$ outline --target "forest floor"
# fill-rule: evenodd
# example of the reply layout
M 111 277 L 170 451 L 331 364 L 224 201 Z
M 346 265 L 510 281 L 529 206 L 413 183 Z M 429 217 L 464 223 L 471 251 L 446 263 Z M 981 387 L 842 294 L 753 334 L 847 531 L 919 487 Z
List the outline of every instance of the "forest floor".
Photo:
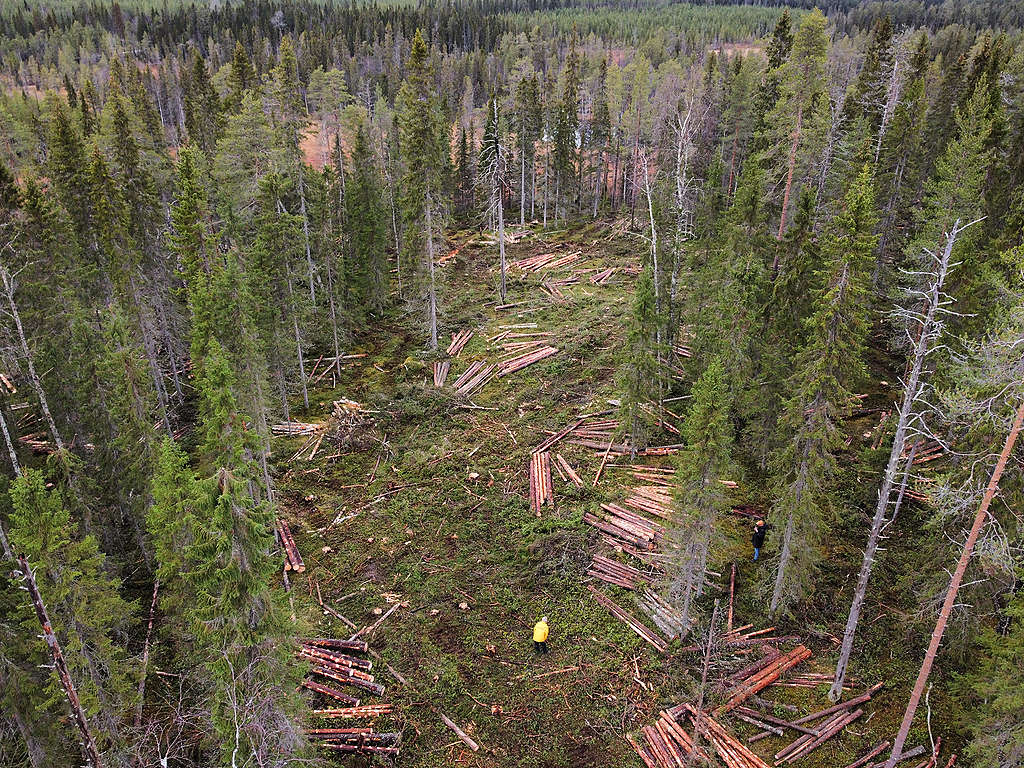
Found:
M 576 269 L 618 268 L 607 284 L 580 283 L 563 289 L 565 300 L 558 303 L 540 289 L 541 277 L 511 267 L 507 309 L 496 309 L 497 247 L 489 245 L 466 246 L 441 271 L 442 353 L 450 334 L 469 328 L 475 334 L 452 365 L 445 388 L 435 388 L 418 314 L 396 315 L 369 326 L 348 351 L 367 355 L 347 363 L 335 388 L 317 389 L 305 421 L 325 420 L 334 399 L 349 398 L 366 408 L 365 420 L 332 446 L 326 439 L 314 459 L 288 461 L 305 438 L 275 438 L 273 459 L 280 470 L 281 514 L 289 521 L 308 570 L 291 578 L 296 613 L 320 636 L 348 637 L 353 631 L 316 606 L 317 584 L 325 602 L 357 626 L 371 625 L 396 602 L 403 604 L 364 640 L 412 684 L 401 687 L 379 663 L 373 672 L 388 688 L 382 701 L 397 705 L 396 715 L 380 723 L 379 730 L 402 730 L 401 766 L 641 766 L 625 735 L 654 722 L 660 709 L 693 698 L 702 671 L 699 654 L 679 652 L 677 644 L 662 656 L 596 603 L 588 591 L 586 571 L 594 552 L 608 550 L 581 517 L 638 483 L 624 467 L 629 459 L 609 460 L 596 487 L 592 483 L 601 461 L 600 452 L 564 442 L 557 447 L 584 480 L 584 489 L 554 479 L 555 505 L 535 516 L 529 505 L 528 461 L 533 447 L 583 414 L 607 410 L 619 395 L 615 381 L 624 357 L 625 329 L 643 243 L 602 224 L 574 230 L 535 232 L 509 247 L 509 261 L 552 250 L 581 253 L 579 262 L 553 273 L 563 278 Z M 866 609 L 851 695 L 882 679 L 888 687 L 867 705 L 867 716 L 796 765 L 811 768 L 844 766 L 875 743 L 894 735 L 925 638 L 904 636 L 901 598 L 887 591 Z M 815 655 L 797 671 L 831 673 L 864 532 L 840 535 L 838 561 L 828 558 L 813 605 L 779 630 L 801 635 Z M 523 370 L 492 380 L 468 399 L 454 393 L 450 384 L 475 360 L 495 361 L 501 354 L 489 341 L 507 326 L 528 323 L 551 333 L 558 353 Z M 750 562 L 749 520 L 727 515 L 710 563 L 727 598 L 729 567 L 737 563 L 736 623 L 769 626 L 755 587 L 767 564 Z M 812 688 L 770 687 L 763 696 L 810 712 L 828 706 L 827 684 Z M 550 655 L 534 656 L 531 626 L 544 614 L 550 616 Z M 739 477 L 734 502 L 764 506 L 765 492 L 756 481 Z M 950 720 L 949 703 L 936 689 L 931 698 L 935 734 Z M 447 714 L 481 746 L 475 754 L 441 722 L 433 707 Z M 621 605 L 644 619 L 628 591 L 597 584 Z M 766 761 L 792 738 L 771 737 L 753 746 Z M 858 440 L 878 422 L 877 413 L 849 427 Z M 727 717 L 727 728 L 744 740 L 757 730 Z M 850 482 L 869 501 L 874 478 Z M 928 743 L 927 732 L 915 731 L 909 744 Z M 651 466 L 670 466 L 668 458 L 647 458 Z M 654 440 L 671 444 L 680 438 L 665 433 Z M 883 404 L 892 397 L 881 390 L 872 397 Z M 706 601 L 724 594 L 712 587 Z

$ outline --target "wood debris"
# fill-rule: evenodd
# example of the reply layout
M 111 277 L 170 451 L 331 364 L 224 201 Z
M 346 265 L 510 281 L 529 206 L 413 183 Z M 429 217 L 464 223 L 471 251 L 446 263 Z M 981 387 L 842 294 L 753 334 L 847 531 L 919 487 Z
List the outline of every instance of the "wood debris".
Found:
M 569 254 L 559 254 L 555 252 L 538 254 L 524 259 L 513 262 L 513 266 L 525 272 L 538 273 L 542 271 L 555 269 L 571 265 L 578 261 L 581 252 L 577 251 Z
M 667 652 L 668 645 L 664 640 L 634 617 L 619 606 L 615 602 L 591 585 L 588 585 L 588 589 L 594 597 L 596 601 L 624 623 L 637 635 L 663 653 Z
M 440 388 L 444 386 L 451 365 L 450 361 L 435 361 L 433 364 L 433 380 L 435 387 Z
M 531 508 L 538 518 L 541 514 L 541 507 L 545 505 L 554 506 L 554 501 L 551 475 L 550 452 L 531 452 L 529 474 Z
M 304 573 L 306 568 L 293 537 L 288 523 L 283 519 L 278 519 L 278 528 L 281 541 L 286 554 L 286 558 L 284 567 L 286 571 L 293 570 L 298 573 Z
M 446 351 L 449 356 L 457 357 L 474 334 L 474 331 L 468 329 L 452 334 L 452 340 Z

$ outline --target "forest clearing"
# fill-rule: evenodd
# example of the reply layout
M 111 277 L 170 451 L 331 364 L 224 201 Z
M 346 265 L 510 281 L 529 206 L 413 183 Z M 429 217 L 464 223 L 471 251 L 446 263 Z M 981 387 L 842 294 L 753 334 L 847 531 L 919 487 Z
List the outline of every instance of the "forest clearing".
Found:
M 395 766 L 723 768 L 1024 768 L 1024 522 L 1024 448 L 1024 4 L 981 2 L 698 3 L 356 2 L 329 0 L 56 0 L 44 6 L 0 0 L 0 668 L 0 768 Z

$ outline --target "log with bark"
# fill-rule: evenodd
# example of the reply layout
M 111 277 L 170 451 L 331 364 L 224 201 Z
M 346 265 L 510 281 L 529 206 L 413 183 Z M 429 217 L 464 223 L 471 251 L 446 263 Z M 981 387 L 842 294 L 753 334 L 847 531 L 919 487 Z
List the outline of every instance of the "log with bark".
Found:
M 378 705 L 366 705 L 341 708 L 332 708 L 316 710 L 311 710 L 311 715 L 324 719 L 371 719 L 393 713 L 393 706 L 389 704 L 380 704 Z
M 360 705 L 359 699 L 336 689 L 308 679 L 302 681 L 302 687 L 306 688 L 340 702 L 356 707 Z
M 448 355 L 456 358 L 475 333 L 471 330 L 466 329 L 452 335 L 452 340 L 446 351 Z
M 541 507 L 545 505 L 554 506 L 553 488 L 551 476 L 550 453 L 546 451 L 541 453 L 535 452 L 530 454 L 529 479 L 531 508 L 538 518 L 541 514 Z
M 633 590 L 650 583 L 653 579 L 653 575 L 645 573 L 633 567 L 600 555 L 594 555 L 587 575 L 620 587 Z
M 298 573 L 305 572 L 306 568 L 293 537 L 288 523 L 283 519 L 278 519 L 278 527 L 281 541 L 286 554 L 285 567 L 285 571 L 292 570 Z
M 768 764 L 733 736 L 707 712 L 699 712 L 693 705 L 685 704 L 683 708 L 694 724 L 695 731 L 703 737 L 708 739 L 719 755 L 729 768 L 769 768 Z
M 559 349 L 552 346 L 545 346 L 512 359 L 501 362 L 498 366 L 498 376 L 503 377 L 549 357 L 557 353 Z
M 799 645 L 788 653 L 784 654 L 763 669 L 742 681 L 727 702 L 716 710 L 716 714 L 720 715 L 743 703 L 746 699 L 772 684 L 784 673 L 804 661 L 812 655 L 810 650 L 803 645 Z

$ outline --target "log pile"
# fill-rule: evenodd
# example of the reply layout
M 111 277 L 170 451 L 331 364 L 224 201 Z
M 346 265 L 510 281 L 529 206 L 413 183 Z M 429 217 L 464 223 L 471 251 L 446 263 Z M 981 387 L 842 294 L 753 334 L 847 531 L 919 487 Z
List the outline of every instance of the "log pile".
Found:
M 450 369 L 450 361 L 435 361 L 433 364 L 433 380 L 435 387 L 443 387 Z
M 474 334 L 472 330 L 466 330 L 452 334 L 452 340 L 446 351 L 449 356 L 457 357 Z
M 324 427 L 323 423 L 284 422 L 272 425 L 270 429 L 272 434 L 278 436 L 308 436 L 318 434 Z
M 640 486 L 632 489 L 624 502 L 625 506 L 665 519 L 670 519 L 672 515 L 671 507 L 672 497 L 670 490 L 663 486 Z
M 664 527 L 616 504 L 601 504 L 602 509 L 607 514 L 600 517 L 589 512 L 584 512 L 584 522 L 594 527 L 613 538 L 642 550 L 649 551 L 655 549 L 657 540 L 661 539 L 664 533 Z
M 616 268 L 612 267 L 594 274 L 589 277 L 589 281 L 593 284 L 598 285 L 604 284 L 613 276 L 616 271 Z
M 547 253 L 538 254 L 512 263 L 523 272 L 538 273 L 542 271 L 555 269 L 571 265 L 578 261 L 581 254 L 580 250 L 569 254 Z
M 632 590 L 636 590 L 650 583 L 653 577 L 633 567 L 600 555 L 594 555 L 590 566 L 588 570 L 587 575 L 613 585 Z
M 513 358 L 499 362 L 498 367 L 498 376 L 503 377 L 511 373 L 515 372 L 557 353 L 559 349 L 552 346 L 544 346 Z
M 858 696 L 819 711 L 814 712 L 791 721 L 774 720 L 764 715 L 760 717 L 783 727 L 816 737 L 824 732 L 825 725 L 820 725 L 812 729 L 808 724 L 824 718 L 832 718 L 827 722 L 831 722 L 836 716 L 847 714 L 855 708 L 870 701 L 873 695 L 883 687 L 883 683 L 879 682 Z M 768 737 L 771 733 L 762 733 L 751 737 L 749 741 L 754 742 Z
M 460 394 L 467 396 L 478 390 L 492 378 L 495 366 L 484 361 L 475 361 L 467 369 L 452 385 L 455 390 Z
M 372 719 L 393 713 L 393 707 L 389 704 L 377 704 L 373 705 L 354 706 L 342 708 L 334 708 L 311 710 L 311 714 L 321 719 Z
M 313 674 L 332 682 L 348 685 L 380 696 L 384 694 L 385 686 L 378 683 L 370 672 L 373 663 L 341 652 L 348 649 L 343 646 L 324 644 L 328 641 L 318 640 L 310 642 L 303 641 L 298 655 L 312 664 L 311 670 Z M 329 687 L 316 683 L 317 688 L 312 685 L 304 686 L 336 700 L 358 706 L 358 700 L 350 701 L 348 696 L 333 689 L 329 692 L 323 689 Z M 340 641 L 330 641 L 336 643 Z
M 538 518 L 541 514 L 541 507 L 545 505 L 554 506 L 554 501 L 551 475 L 550 452 L 531 452 L 529 474 L 531 508 Z
M 604 607 L 614 616 L 623 622 L 635 633 L 662 653 L 667 652 L 668 646 L 664 640 L 634 617 L 619 606 L 612 600 L 591 585 L 588 585 L 588 589 L 598 603 Z
M 298 573 L 304 573 L 306 568 L 295 542 L 288 524 L 284 519 L 279 519 L 278 524 L 279 534 L 286 556 L 284 567 L 286 571 L 293 570 Z
M 692 753 L 703 762 L 708 759 L 706 753 L 694 744 L 693 739 L 669 713 L 663 710 L 653 726 L 646 726 L 640 730 L 646 740 L 646 746 L 642 746 L 631 738 L 627 738 L 648 768 L 678 768 L 687 764 L 685 759 Z
M 695 732 L 708 740 L 728 768 L 769 768 L 768 764 L 733 736 L 706 712 L 700 712 L 690 704 L 685 704 L 684 708 L 694 725 Z
M 683 617 L 675 608 L 651 589 L 645 589 L 639 601 L 639 605 L 663 634 L 670 639 L 681 637 L 688 632 L 689 625 L 683 622 Z
M 717 715 L 728 712 L 765 688 L 777 681 L 779 677 L 811 656 L 811 651 L 801 644 L 792 650 L 774 659 L 766 666 L 743 680 L 739 683 L 727 702 L 716 710 Z
M 307 679 L 302 681 L 302 687 L 320 694 L 333 700 L 339 702 L 355 707 L 360 706 L 360 699 L 340 691 L 333 687 L 327 686 L 312 680 Z
M 378 754 L 385 755 L 396 755 L 400 752 L 398 745 L 400 737 L 400 733 L 385 733 L 375 732 L 370 728 L 320 728 L 306 730 L 306 736 L 318 746 L 334 751 L 360 753 L 370 755 Z

